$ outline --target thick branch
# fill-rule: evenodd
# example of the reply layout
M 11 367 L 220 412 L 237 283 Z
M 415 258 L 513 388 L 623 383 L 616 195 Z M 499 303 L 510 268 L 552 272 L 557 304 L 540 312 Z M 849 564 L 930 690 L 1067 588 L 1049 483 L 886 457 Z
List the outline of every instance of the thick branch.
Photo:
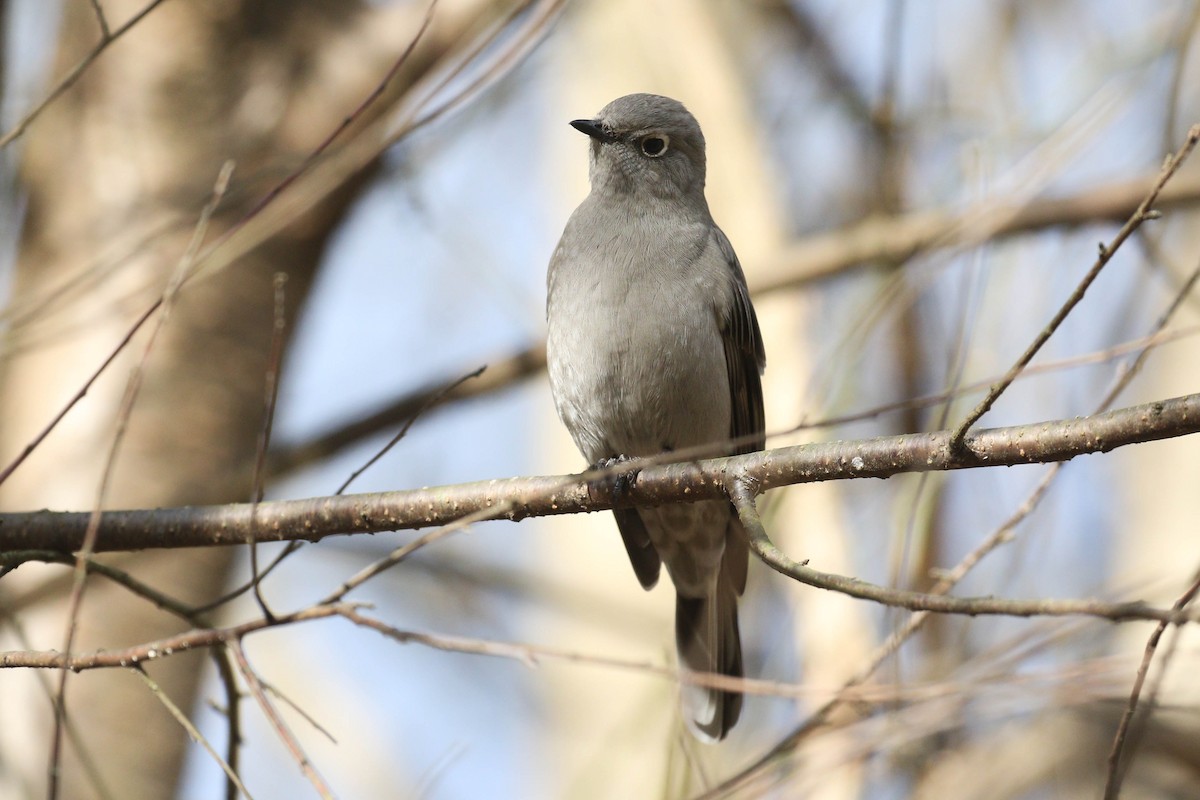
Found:
M 1141 405 L 1087 417 L 984 430 L 966 437 L 971 453 L 956 460 L 949 452 L 949 431 L 792 446 L 743 456 L 644 467 L 627 496 L 631 505 L 653 505 L 724 497 L 728 474 L 750 477 L 763 489 L 802 483 L 855 478 L 884 478 L 901 473 L 1064 461 L 1083 454 L 1109 451 L 1117 447 L 1200 432 L 1200 393 Z M 101 522 L 96 551 L 108 551 L 244 544 L 252 534 L 257 541 L 317 540 L 331 535 L 413 529 L 450 523 L 468 514 L 497 510 L 496 516 L 515 521 L 528 517 L 596 511 L 611 508 L 611 499 L 589 489 L 588 481 L 582 476 L 545 476 L 499 479 L 432 488 L 262 503 L 255 509 L 249 504 L 105 512 Z M 73 552 L 81 546 L 89 513 L 39 511 L 0 514 L 0 565 L 26 560 L 19 551 Z

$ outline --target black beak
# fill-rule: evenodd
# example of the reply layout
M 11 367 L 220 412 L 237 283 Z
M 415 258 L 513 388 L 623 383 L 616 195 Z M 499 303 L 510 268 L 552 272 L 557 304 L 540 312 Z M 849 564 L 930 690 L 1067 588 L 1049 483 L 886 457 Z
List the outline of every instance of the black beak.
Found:
M 568 123 L 575 129 L 600 142 L 608 143 L 614 141 L 615 137 L 601 127 L 596 120 L 578 119 Z

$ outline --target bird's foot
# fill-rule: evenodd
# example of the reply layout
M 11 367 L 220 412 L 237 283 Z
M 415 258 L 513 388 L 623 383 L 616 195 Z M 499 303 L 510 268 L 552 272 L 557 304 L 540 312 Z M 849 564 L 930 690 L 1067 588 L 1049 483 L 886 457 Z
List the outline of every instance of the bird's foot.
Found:
M 594 500 L 600 500 L 606 497 L 610 498 L 613 506 L 623 506 L 625 498 L 636 481 L 641 468 L 637 466 L 628 466 L 634 459 L 624 455 L 619 455 L 615 457 L 601 459 L 592 466 L 594 470 L 603 471 L 605 474 L 589 483 L 589 496 Z

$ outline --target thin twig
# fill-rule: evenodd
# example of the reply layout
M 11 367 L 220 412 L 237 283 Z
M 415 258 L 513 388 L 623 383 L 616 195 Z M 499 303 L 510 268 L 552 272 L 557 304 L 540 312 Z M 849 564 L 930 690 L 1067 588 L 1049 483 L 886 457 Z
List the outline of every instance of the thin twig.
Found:
M 931 593 L 889 588 L 854 578 L 818 571 L 807 566 L 807 562 L 796 562 L 780 551 L 768 537 L 754 504 L 755 491 L 747 479 L 734 479 L 729 489 L 729 495 L 749 536 L 750 547 L 766 564 L 782 574 L 805 584 L 893 607 L 972 616 L 998 615 L 1021 617 L 1050 616 L 1089 616 L 1116 621 L 1153 618 L 1172 624 L 1180 624 L 1200 620 L 1200 615 L 1154 608 L 1140 601 L 1116 603 L 1093 599 L 1073 600 L 1040 599 L 1032 600 L 1018 600 L 990 597 L 952 597 Z
M 365 568 L 347 580 L 335 591 L 320 601 L 318 605 L 328 605 L 341 602 L 350 591 L 377 575 L 396 565 L 418 550 L 453 533 L 460 531 L 478 522 L 499 517 L 511 510 L 511 503 L 500 503 L 493 509 L 477 511 L 449 524 L 438 528 L 394 550 L 388 555 Z
M 273 287 L 273 323 L 269 355 L 265 379 L 264 404 L 262 425 L 256 448 L 256 458 L 254 474 L 254 490 L 251 517 L 252 522 L 248 537 L 251 573 L 250 584 L 253 588 L 256 601 L 265 615 L 270 616 L 271 612 L 261 592 L 261 578 L 258 566 L 258 550 L 254 532 L 258 504 L 263 500 L 265 474 L 264 469 L 266 454 L 270 444 L 278 396 L 279 374 L 281 369 L 286 327 L 286 301 L 285 288 L 288 274 L 278 271 L 274 276 Z
M 377 620 L 369 620 L 358 610 L 362 604 L 341 604 L 317 605 L 269 619 L 261 617 L 226 628 L 195 629 L 159 640 L 117 650 L 105 649 L 67 656 L 57 651 L 24 650 L 0 652 L 0 669 L 67 669 L 75 671 L 128 667 L 173 657 L 181 652 L 233 644 L 254 633 L 310 621 L 340 617 L 380 631 L 399 641 L 418 644 L 443 651 L 511 658 L 531 665 L 543 658 L 659 672 L 672 678 L 718 688 L 756 693 L 797 695 L 797 688 L 771 681 L 757 681 L 712 674 L 679 675 L 677 670 L 612 657 L 587 655 L 561 649 L 464 637 L 397 630 Z M 1113 621 L 1165 621 L 1171 624 L 1200 623 L 1200 612 L 1159 608 L 1137 603 L 1105 603 L 1098 601 L 1043 601 L 1051 616 L 1096 617 Z M 976 614 L 979 609 L 967 606 L 960 610 L 954 608 L 956 598 L 937 598 L 949 601 L 936 610 L 946 613 Z M 1028 616 L 1025 601 L 1012 601 L 1015 616 Z M 999 600 L 983 613 L 1003 614 L 1004 601 Z
M 22 135 L 32 123 L 39 116 L 68 89 L 75 84 L 84 73 L 107 48 L 138 24 L 152 11 L 164 2 L 164 0 L 153 0 L 117 29 L 103 36 L 100 42 L 79 61 L 55 86 L 39 104 L 32 109 L 8 131 L 0 139 L 0 150 Z M 101 14 L 101 25 L 106 27 Z
M 1114 800 L 1118 797 L 1125 770 L 1122 769 L 1122 754 L 1125 746 L 1127 733 L 1138 706 L 1140 694 L 1152 660 L 1162 636 L 1168 627 L 1166 623 L 1158 623 L 1146 644 L 1142 659 L 1139 665 L 1127 705 L 1121 717 L 1107 761 L 1107 771 L 1104 794 L 1105 800 Z M 1200 592 L 1200 573 L 1196 573 L 1189 587 L 1178 598 L 1171 608 L 1176 611 L 1183 611 Z
M 88 572 L 86 566 L 94 553 L 103 510 L 120 448 L 144 379 L 146 366 L 158 338 L 167 325 L 177 295 L 207 234 L 209 222 L 226 191 L 234 166 L 232 161 L 226 161 L 220 170 L 210 200 L 201 212 L 188 245 L 161 296 L 162 311 L 148 337 L 141 357 L 130 375 L 118 410 L 116 427 L 100 479 L 95 501 L 77 558 L 74 579 L 68 603 L 67 622 L 62 651 L 69 655 L 74 641 Z M 55 715 L 48 769 L 47 797 L 51 800 L 58 798 L 62 735 L 62 719 L 65 714 L 65 692 L 69 672 L 65 669 L 60 672 L 58 688 L 55 698 Z
M 100 4 L 99 0 L 89 0 L 101 34 L 101 42 L 106 43 L 112 36 L 104 11 Z
M 1160 214 L 1152 208 L 1161 190 L 1187 158 L 1200 140 L 1200 125 L 1194 125 L 1190 130 L 1183 145 L 1175 154 L 1167 159 L 1157 180 L 1146 197 L 1108 245 L 1101 244 L 1099 257 L 1066 301 L 1000 381 L 996 383 L 971 413 L 956 427 L 949 444 L 952 452 L 960 456 L 965 453 L 967 432 L 991 407 L 1059 327 L 1073 309 L 1083 298 L 1088 288 L 1130 235 L 1147 220 L 1157 218 Z
M 141 665 L 129 668 L 142 679 L 151 692 L 186 731 L 191 739 L 199 743 L 220 767 L 225 774 L 229 783 L 234 785 L 248 798 L 252 800 L 252 796 L 239 778 L 232 765 L 219 755 L 212 745 L 187 716 L 166 694 L 156 682 L 149 676 Z
M 296 702 L 275 686 L 264 680 L 260 676 L 259 679 L 265 690 L 288 706 L 315 730 L 333 744 L 337 744 L 337 740 L 327 728 L 319 723 L 315 717 L 306 711 Z
M 428 397 L 425 401 L 392 438 L 362 466 L 351 473 L 335 492 L 336 495 L 342 495 L 354 480 L 373 465 L 405 437 L 412 426 L 426 411 L 442 402 L 447 396 L 468 380 L 479 377 L 486 370 L 486 365 L 480 367 L 448 384 L 432 396 Z
M 334 797 L 332 790 L 319 774 L 299 743 L 267 696 L 262 684 L 247 659 L 239 639 L 235 639 L 227 643 L 227 648 L 231 651 L 239 671 L 245 680 L 252 695 L 278 735 L 295 760 L 301 772 L 308 780 L 322 799 L 329 800 Z
M 237 681 L 232 655 L 226 647 L 212 648 L 212 656 L 221 682 L 225 690 L 226 702 L 224 713 L 228 722 L 228 728 L 225 759 L 234 775 L 239 774 L 241 735 L 241 701 L 242 697 Z M 240 783 L 232 779 L 226 779 L 226 800 L 237 800 Z
M 113 566 L 90 558 L 85 563 L 85 569 L 91 574 L 97 574 L 123 587 L 132 593 L 149 601 L 161 610 L 168 612 L 194 625 L 200 626 L 208 624 L 195 610 L 179 600 L 158 590 L 134 577 L 129 573 Z M 78 563 L 76 557 L 66 553 L 43 550 L 0 552 L 0 576 L 8 569 L 14 569 L 21 564 L 29 562 L 57 563 L 67 566 L 74 566 Z
M 161 296 L 138 318 L 113 350 L 56 415 L 49 422 L 0 473 L 0 483 L 4 482 L 34 451 L 57 426 L 61 421 L 88 393 L 92 386 L 125 349 L 139 330 L 154 314 L 163 305 Z

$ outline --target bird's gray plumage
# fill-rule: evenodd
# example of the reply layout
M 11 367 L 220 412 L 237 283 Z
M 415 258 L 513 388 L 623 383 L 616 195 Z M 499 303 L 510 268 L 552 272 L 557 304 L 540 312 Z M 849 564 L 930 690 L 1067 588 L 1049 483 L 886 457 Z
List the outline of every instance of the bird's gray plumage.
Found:
M 570 123 L 590 137 L 590 194 L 572 215 L 549 266 L 547 303 L 549 375 L 557 411 L 584 456 L 594 465 L 618 457 L 642 457 L 716 443 L 732 454 L 762 449 L 764 422 L 760 375 L 766 363 L 762 339 L 741 268 L 728 240 L 712 219 L 704 196 L 705 142 L 695 118 L 675 99 L 637 93 L 614 100 L 594 118 Z M 736 603 L 745 586 L 748 553 L 745 535 L 729 502 L 707 501 L 648 509 L 618 509 L 614 513 L 637 578 L 646 589 L 654 585 L 664 564 L 677 591 L 676 640 L 681 662 L 687 670 L 743 676 Z M 705 738 L 721 739 L 738 719 L 742 695 L 699 687 L 685 687 L 684 703 L 693 728 Z

